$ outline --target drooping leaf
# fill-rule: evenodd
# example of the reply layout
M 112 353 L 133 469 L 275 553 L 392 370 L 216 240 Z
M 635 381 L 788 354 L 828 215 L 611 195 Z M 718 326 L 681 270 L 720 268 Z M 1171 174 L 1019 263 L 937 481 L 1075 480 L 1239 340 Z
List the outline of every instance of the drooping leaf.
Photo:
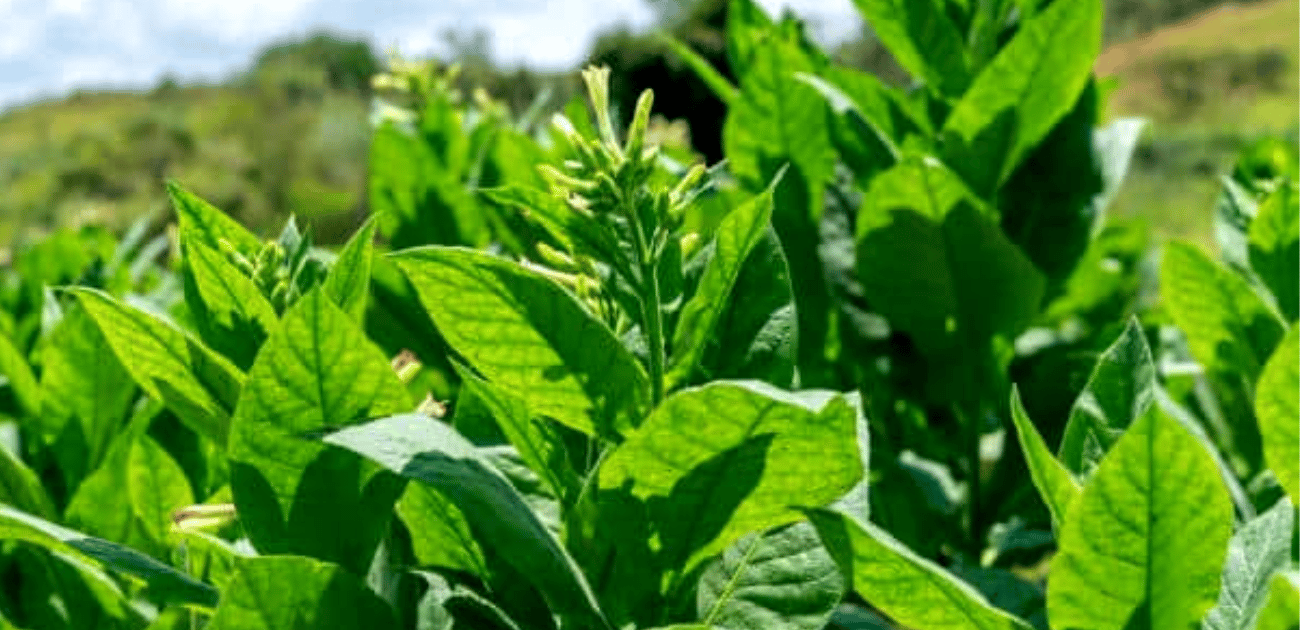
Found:
M 325 441 L 361 454 L 397 474 L 432 486 L 459 508 L 479 544 L 496 552 L 542 593 L 554 614 L 603 623 L 603 615 L 591 589 L 577 565 L 502 474 L 485 461 L 473 445 L 445 424 L 420 415 L 395 416 L 348 428 L 326 436 Z
M 60 526 L 5 505 L 0 505 L 0 539 L 21 540 L 55 551 L 92 559 L 115 571 L 137 578 L 145 582 L 152 597 L 162 602 L 190 603 L 205 606 L 216 606 L 218 595 L 216 590 L 148 556 L 128 547 L 90 536 Z
M 1061 117 L 1072 109 L 1085 86 L 1100 48 L 1102 28 L 1102 3 L 1098 0 L 1078 0 L 1053 4 L 1024 23 L 1015 35 L 981 71 L 961 97 L 944 123 L 942 131 L 944 157 L 978 193 L 986 195 L 1004 183 L 1032 147 L 1039 144 Z
M 821 630 L 845 592 L 845 580 L 830 554 L 823 546 L 815 529 L 808 523 L 802 522 L 763 533 L 749 534 L 734 543 L 715 561 L 707 566 L 700 578 L 697 599 L 697 612 L 704 625 L 723 630 L 746 630 L 752 628 L 779 630 Z
M 162 402 L 193 430 L 218 444 L 225 445 L 231 416 L 243 383 L 243 374 L 228 361 L 181 331 L 144 312 L 116 301 L 102 292 L 85 288 L 71 288 L 71 292 L 95 323 L 118 359 L 136 383 L 151 397 Z
M 1072 407 L 1059 451 L 1061 463 L 1074 474 L 1086 476 L 1130 424 L 1145 413 L 1152 405 L 1155 398 L 1156 376 L 1154 362 L 1139 321 L 1132 317 L 1118 339 L 1104 351 L 1098 360 L 1087 383 Z
M 369 419 L 411 410 L 413 402 L 381 352 L 369 342 L 356 323 L 318 288 L 307 293 L 285 314 L 277 331 L 264 345 L 253 366 L 232 421 L 228 454 L 232 464 L 231 484 L 241 520 L 255 546 L 263 553 L 297 553 L 333 561 L 359 573 L 367 567 L 403 483 L 345 451 L 328 447 L 315 439 L 319 434 Z
M 344 246 L 326 277 L 325 284 L 326 291 L 337 304 L 357 322 L 363 321 L 369 294 L 372 259 L 374 247 L 373 242 L 377 226 L 376 220 L 367 220 Z
M 942 568 L 912 552 L 879 527 L 829 510 L 809 510 L 808 515 L 823 541 L 850 582 L 851 588 L 873 606 L 906 627 L 982 630 L 1004 629 L 1029 630 L 1028 624 L 992 606 L 971 586 L 949 574 Z
M 535 414 L 548 416 L 575 429 L 592 434 L 607 436 L 625 431 L 639 424 L 650 399 L 646 373 L 607 327 L 583 309 L 576 299 L 550 279 L 489 254 L 465 249 L 432 247 L 407 250 L 394 258 L 417 289 L 421 302 L 451 346 L 491 382 L 517 393 Z
M 1059 538 L 1059 551 L 1053 560 L 1047 602 L 1049 621 L 1054 627 L 1122 630 L 1126 628 L 1186 628 L 1197 622 L 1213 606 L 1232 526 L 1232 505 L 1211 457 L 1185 427 L 1155 408 L 1133 423 L 1102 460 L 1085 489 L 1071 505 Z
M 1300 396 L 1296 385 L 1300 380 L 1300 331 L 1294 326 L 1277 348 L 1265 366 L 1256 387 L 1255 411 L 1259 424 L 1265 460 L 1273 470 L 1279 482 L 1293 501 L 1300 501 L 1300 422 Z
M 232 580 L 222 594 L 221 601 L 206 627 L 212 630 L 350 630 L 361 628 L 380 630 L 394 630 L 399 627 L 393 610 L 362 582 L 339 566 L 305 557 L 288 556 L 251 557 L 242 560 Z
M 1291 539 L 1295 518 L 1295 507 L 1284 497 L 1272 508 L 1243 525 L 1230 541 L 1222 577 L 1218 603 L 1206 616 L 1202 625 L 1202 630 L 1248 630 L 1255 627 L 1257 618 L 1269 595 L 1270 578 L 1289 564 Z
M 965 92 L 972 78 L 971 64 L 962 34 L 945 11 L 947 3 L 942 0 L 855 0 L 855 4 L 865 17 L 877 37 L 904 69 L 944 96 L 955 98 Z
M 1025 410 L 1017 388 L 1013 390 L 1011 404 L 1011 416 L 1015 425 L 1019 441 L 1033 482 L 1044 502 L 1051 512 L 1054 524 L 1058 527 L 1064 522 L 1071 504 L 1080 491 L 1080 487 L 1067 467 L 1052 454 Z
M 815 409 L 771 388 L 738 382 L 714 382 L 702 387 L 680 391 L 668 397 L 637 430 L 606 459 L 599 472 L 599 486 L 604 489 L 626 488 L 636 497 L 650 500 L 651 515 L 658 527 L 668 566 L 688 568 L 721 550 L 741 536 L 798 520 L 794 505 L 827 505 L 844 495 L 863 477 L 863 466 L 857 443 L 857 412 L 843 398 L 833 398 Z

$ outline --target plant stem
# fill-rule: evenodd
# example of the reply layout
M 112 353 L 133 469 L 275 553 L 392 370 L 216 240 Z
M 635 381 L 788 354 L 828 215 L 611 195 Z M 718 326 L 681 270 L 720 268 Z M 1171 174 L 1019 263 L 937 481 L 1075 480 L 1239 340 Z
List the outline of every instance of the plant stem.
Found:
M 980 472 L 980 430 L 978 413 L 972 413 L 960 403 L 954 403 L 953 411 L 957 418 L 958 425 L 966 429 L 966 442 L 968 466 L 968 530 L 970 549 L 973 561 L 977 562 L 983 551 L 983 542 L 980 538 L 980 524 L 982 516 Z
M 665 347 L 661 301 L 661 292 L 657 276 L 658 262 L 650 246 L 651 239 L 645 233 L 636 208 L 627 205 L 625 214 L 631 221 L 635 240 L 636 262 L 640 270 L 641 281 L 640 294 L 642 309 L 642 320 L 647 338 L 652 396 L 652 406 L 657 407 L 664 397 L 665 383 L 664 371 L 665 357 Z

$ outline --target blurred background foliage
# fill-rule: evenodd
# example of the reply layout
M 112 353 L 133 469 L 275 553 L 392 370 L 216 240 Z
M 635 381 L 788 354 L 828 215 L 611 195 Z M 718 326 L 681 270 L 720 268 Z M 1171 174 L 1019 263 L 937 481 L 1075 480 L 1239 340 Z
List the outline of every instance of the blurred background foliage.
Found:
M 24 241 L 58 227 L 95 223 L 119 230 L 141 216 L 154 216 L 161 227 L 169 217 L 162 179 L 173 178 L 264 234 L 274 231 L 290 213 L 312 227 L 319 243 L 332 243 L 354 230 L 366 215 L 367 155 L 371 139 L 371 77 L 388 62 L 366 42 L 320 33 L 268 46 L 244 71 L 220 84 L 187 84 L 166 77 L 148 92 L 78 91 L 63 99 L 14 107 L 0 114 L 0 242 Z M 1212 202 L 1237 153 L 1263 136 L 1295 142 L 1300 128 L 1297 35 L 1300 30 L 1300 0 L 1263 0 L 1229 4 L 1214 0 L 1107 0 L 1106 48 L 1097 64 L 1098 75 L 1112 78 L 1105 90 L 1109 116 L 1141 115 L 1151 120 L 1113 215 L 1138 221 L 1158 239 L 1183 237 L 1214 249 Z M 655 89 L 655 112 L 674 125 L 711 164 L 721 157 L 720 133 L 726 109 L 656 34 L 667 32 L 727 73 L 724 51 L 725 0 L 650 0 L 659 22 L 655 33 L 613 28 L 594 41 L 587 60 L 612 67 L 614 107 L 627 119 L 641 90 Z M 445 32 L 448 56 L 437 63 L 459 65 L 458 86 L 468 94 L 479 88 L 517 114 L 531 110 L 533 120 L 561 107 L 578 90 L 577 72 L 542 72 L 524 67 L 503 67 L 492 59 L 490 32 Z M 906 77 L 865 25 L 859 36 L 837 46 L 836 59 L 900 84 Z

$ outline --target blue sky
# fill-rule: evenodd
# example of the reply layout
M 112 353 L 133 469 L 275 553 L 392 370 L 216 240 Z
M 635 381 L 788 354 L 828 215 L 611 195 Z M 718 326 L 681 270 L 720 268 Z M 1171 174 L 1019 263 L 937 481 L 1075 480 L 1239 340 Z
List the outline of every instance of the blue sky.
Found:
M 573 66 L 583 57 L 597 31 L 622 22 L 637 28 L 649 25 L 654 14 L 644 0 L 281 0 L 0 0 L 0 108 L 63 94 L 74 87 L 149 87 L 167 72 L 184 79 L 218 80 L 246 66 L 253 55 L 270 41 L 323 28 L 368 39 L 379 53 L 394 46 L 410 57 L 441 52 L 442 34 L 451 27 L 469 31 L 481 27 L 491 31 L 494 59 L 503 64 L 526 63 L 535 67 L 560 68 Z M 852 34 L 859 24 L 850 0 L 759 0 L 769 11 L 778 12 L 787 5 L 806 18 L 819 38 L 833 40 Z

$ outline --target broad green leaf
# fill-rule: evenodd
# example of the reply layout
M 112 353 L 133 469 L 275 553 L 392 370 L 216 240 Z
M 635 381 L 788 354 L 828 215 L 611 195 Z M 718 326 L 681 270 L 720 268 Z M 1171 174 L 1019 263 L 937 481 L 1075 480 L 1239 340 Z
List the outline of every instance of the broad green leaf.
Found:
M 48 335 L 42 354 L 43 369 L 40 380 L 44 403 L 39 425 L 44 440 L 49 443 L 70 487 L 75 485 L 102 461 L 114 436 L 122 424 L 137 393 L 132 379 L 95 323 L 83 308 L 70 308 Z
M 819 509 L 807 511 L 822 540 L 848 578 L 852 589 L 869 603 L 903 626 L 914 628 L 941 628 L 955 630 L 988 630 L 1001 629 L 1030 630 L 1028 624 L 990 605 L 975 589 L 925 558 L 918 556 L 879 527 L 833 511 Z
M 1257 630 L 1294 630 L 1298 627 L 1297 620 L 1300 616 L 1300 574 L 1291 571 L 1275 575 L 1271 582 L 1267 601 L 1259 614 Z
M 574 297 L 550 279 L 505 260 L 480 252 L 457 248 L 426 247 L 395 254 L 396 261 L 416 288 L 422 303 L 449 344 L 492 383 L 516 392 L 535 414 L 547 416 L 587 434 L 609 436 L 623 432 L 639 424 L 649 402 L 648 378 L 642 368 L 605 325 L 588 313 Z
M 339 566 L 310 558 L 290 556 L 244 558 L 227 588 L 223 591 L 220 604 L 206 627 L 210 630 L 352 630 L 362 628 L 378 630 L 394 630 L 399 627 L 393 610 L 358 579 Z
M 1281 312 L 1287 321 L 1295 322 L 1300 315 L 1300 192 L 1294 183 L 1287 183 L 1279 187 L 1260 202 L 1257 215 L 1249 226 L 1249 255 L 1251 267 L 1272 293 Z
M 1074 107 L 1087 82 L 1101 45 L 1102 25 L 1102 0 L 1075 0 L 1055 3 L 1025 22 L 1014 36 L 983 69 L 953 108 L 941 131 L 944 156 L 977 192 L 987 195 L 1004 183 L 1028 152 L 1040 142 L 1060 119 Z
M 1269 579 L 1289 565 L 1291 537 L 1295 522 L 1295 507 L 1284 497 L 1271 509 L 1246 523 L 1230 540 L 1222 578 L 1218 602 L 1205 618 L 1202 626 L 1202 630 L 1249 630 L 1256 627 L 1257 617 L 1269 594 Z
M 703 372 L 710 378 L 769 378 L 779 385 L 790 385 L 794 364 L 795 313 L 788 272 L 779 245 L 771 231 L 772 196 L 770 190 L 761 193 L 729 213 L 718 226 L 709 258 L 695 292 L 682 308 L 673 336 L 669 379 L 673 385 L 689 382 L 697 372 Z M 705 361 L 706 354 L 739 353 L 735 359 L 720 365 L 715 361 Z M 718 346 L 718 352 L 708 353 L 711 343 Z M 755 344 L 765 344 L 755 352 Z
M 970 84 L 972 71 L 962 34 L 945 12 L 946 4 L 945 0 L 855 0 L 855 4 L 865 17 L 875 35 L 904 69 L 946 97 L 955 98 L 961 96 Z
M 86 479 L 72 496 L 65 511 L 65 519 L 71 526 L 94 536 L 133 547 L 159 558 L 166 558 L 171 548 L 167 535 L 172 523 L 171 512 L 194 503 L 194 496 L 184 472 L 172 457 L 150 437 L 129 429 L 121 435 L 103 464 Z
M 39 477 L 14 453 L 7 448 L 0 447 L 0 504 L 8 505 L 46 519 L 56 519 L 55 508 Z
M 1072 408 L 1059 451 L 1061 463 L 1075 475 L 1086 476 L 1130 424 L 1145 413 L 1152 405 L 1155 398 L 1156 376 L 1154 362 L 1139 321 L 1134 316 L 1128 323 L 1118 339 L 1101 354 L 1087 382 Z
M 827 69 L 822 77 L 803 74 L 797 77 L 816 89 L 825 100 L 829 108 L 831 138 L 843 161 L 853 170 L 859 185 L 864 190 L 869 187 L 871 178 L 877 172 L 893 165 L 901 155 L 900 144 L 907 135 L 922 133 L 929 123 L 919 114 L 913 111 L 874 75 L 850 68 L 837 66 Z
M 845 593 L 845 580 L 830 554 L 823 546 L 815 530 L 809 523 L 801 522 L 769 532 L 749 534 L 728 547 L 724 553 L 706 567 L 699 580 L 697 596 L 697 612 L 704 625 L 725 630 L 747 630 L 753 628 L 777 630 L 821 630 Z
M 239 253 L 247 257 L 253 256 L 262 246 L 261 240 L 223 212 L 184 188 L 179 183 L 169 180 L 166 185 L 169 196 L 179 220 L 179 230 L 183 233 L 192 231 L 197 238 L 211 249 L 221 251 L 221 241 L 225 240 Z
M 343 447 L 369 458 L 394 473 L 430 485 L 459 508 L 479 545 L 493 550 L 539 590 L 554 613 L 603 624 L 603 615 L 592 591 L 578 566 L 501 473 L 484 460 L 473 445 L 444 423 L 419 415 L 401 415 L 374 421 L 333 433 L 324 439 L 327 443 Z
M 699 388 L 680 391 L 668 397 L 635 432 L 606 459 L 599 472 L 599 486 L 604 489 L 625 488 L 638 498 L 649 499 L 651 515 L 658 527 L 668 566 L 689 571 L 697 562 L 721 551 L 745 534 L 796 521 L 800 517 L 793 505 L 827 505 L 851 490 L 864 474 L 857 443 L 855 410 L 843 398 L 834 398 L 815 410 L 771 388 L 738 382 L 715 382 Z
M 534 416 L 522 398 L 499 386 L 485 381 L 457 365 L 456 370 L 461 379 L 461 387 L 456 414 L 460 413 L 460 402 L 471 397 L 486 409 L 509 443 L 514 446 L 524 464 L 542 480 L 553 495 L 562 499 L 575 495 L 579 488 L 580 480 L 568 460 L 561 437 L 553 428 Z
M 333 300 L 356 321 L 362 322 L 365 314 L 367 300 L 370 290 L 370 278 L 374 246 L 373 241 L 377 227 L 376 220 L 370 219 L 362 226 L 343 247 L 326 277 L 325 289 Z
M 1126 628 L 1186 628 L 1199 621 L 1214 603 L 1233 521 L 1231 503 L 1214 462 L 1201 443 L 1178 422 L 1154 408 L 1133 423 L 1102 460 L 1084 490 L 1072 504 L 1059 537 L 1059 551 L 1053 560 L 1047 601 L 1048 617 L 1053 627 L 1122 630 Z
M 1165 306 L 1174 323 L 1185 333 L 1192 356 L 1208 370 L 1232 372 L 1249 381 L 1257 380 L 1264 363 L 1284 334 L 1282 324 L 1252 290 L 1245 279 L 1218 266 L 1194 245 L 1178 242 L 1167 244 L 1161 271 L 1161 290 Z
M 311 439 L 323 433 L 372 418 L 410 411 L 414 404 L 384 356 L 365 336 L 356 323 L 318 288 L 305 295 L 284 316 L 278 329 L 258 353 L 232 421 L 228 454 L 232 464 L 232 487 L 242 523 L 261 553 L 299 553 L 333 561 L 360 573 L 368 565 L 403 484 L 348 453 Z
M 9 336 L 0 332 L 0 376 L 7 377 L 9 388 L 13 393 L 21 409 L 27 414 L 33 417 L 39 417 L 41 412 L 41 392 L 35 376 L 24 355 L 14 344 Z
M 186 302 L 194 316 L 195 324 L 204 340 L 214 349 L 222 353 L 243 369 L 251 365 L 257 350 L 274 328 L 277 321 L 276 311 L 254 282 L 225 258 L 223 254 L 205 244 L 198 234 L 183 231 L 181 241 L 184 254 L 182 273 L 186 287 Z
M 1300 501 L 1300 420 L 1300 395 L 1297 391 L 1297 384 L 1300 380 L 1300 329 L 1293 327 L 1277 348 L 1265 366 L 1256 388 L 1255 411 L 1259 424 L 1265 460 L 1293 502 Z
M 94 321 L 118 359 L 137 384 L 151 397 L 165 404 L 184 422 L 202 436 L 224 446 L 229 431 L 230 417 L 243 383 L 243 374 L 230 363 L 181 331 L 144 312 L 116 301 L 104 293 L 91 289 L 72 287 L 71 292 Z
M 189 603 L 205 606 L 216 606 L 218 594 L 216 590 L 148 556 L 128 547 L 90 536 L 60 526 L 5 505 L 0 505 L 0 539 L 26 541 L 53 551 L 92 559 L 115 571 L 138 578 L 146 583 L 151 596 L 162 602 Z
M 473 536 L 468 522 L 458 507 L 434 487 L 423 484 L 408 484 L 397 504 L 397 513 L 409 530 L 414 557 L 421 566 L 464 571 L 483 578 L 489 577 L 489 573 L 483 551 Z
M 1011 401 L 1011 416 L 1016 428 L 1018 439 L 1033 482 L 1045 504 L 1050 510 L 1056 529 L 1065 521 L 1071 503 L 1080 492 L 1080 488 L 1069 469 L 1052 454 L 1024 408 L 1018 389 L 1013 389 Z
M 960 355 L 985 349 L 994 335 L 1015 336 L 1036 316 L 1046 286 L 1042 275 L 976 204 L 959 178 L 935 159 L 911 156 L 875 178 L 865 195 L 857 226 L 857 271 L 866 297 L 873 309 L 888 319 L 891 327 L 908 334 L 932 366 L 930 384 L 946 387 L 970 386 L 962 378 L 944 373 L 972 362 Z
M 764 45 L 754 48 L 750 68 L 741 79 L 741 96 L 729 110 L 723 129 L 724 149 L 733 173 L 755 191 L 765 188 L 785 161 L 793 161 L 809 184 L 809 208 L 814 218 L 819 214 L 820 201 L 814 193 L 833 171 L 835 155 L 825 122 L 823 99 L 814 89 L 796 78 L 797 73 L 816 74 L 820 64 L 794 40 L 774 34 Z M 788 186 L 793 182 L 787 181 L 782 184 Z

